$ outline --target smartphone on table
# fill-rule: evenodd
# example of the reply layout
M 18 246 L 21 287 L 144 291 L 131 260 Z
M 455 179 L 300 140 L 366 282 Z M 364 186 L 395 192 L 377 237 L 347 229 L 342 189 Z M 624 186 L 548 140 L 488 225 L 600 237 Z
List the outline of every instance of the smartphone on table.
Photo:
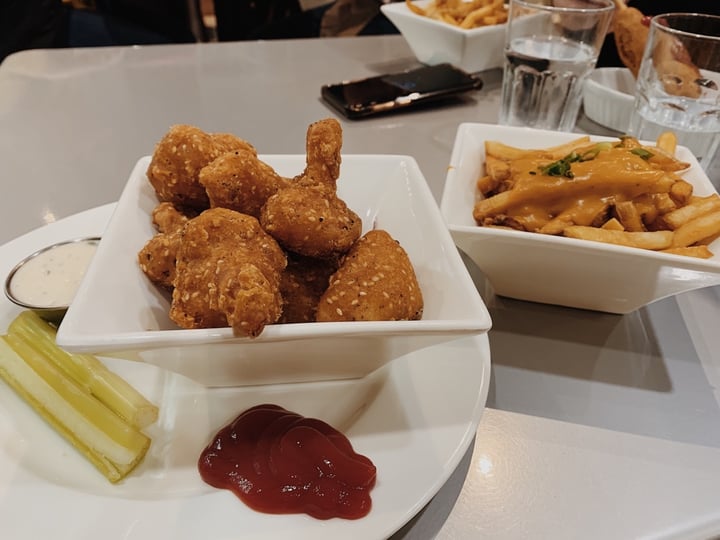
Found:
M 330 105 L 348 118 L 360 118 L 376 114 L 405 109 L 409 107 L 457 95 L 468 91 L 482 88 L 483 82 L 481 78 L 448 63 L 426 66 L 407 71 L 324 85 L 321 88 L 321 96 Z

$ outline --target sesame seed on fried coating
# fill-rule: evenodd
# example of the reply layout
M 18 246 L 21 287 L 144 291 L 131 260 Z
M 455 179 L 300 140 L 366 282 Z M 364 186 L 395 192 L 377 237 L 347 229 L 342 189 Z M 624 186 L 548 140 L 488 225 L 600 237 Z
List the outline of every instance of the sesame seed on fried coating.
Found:
M 372 230 L 365 234 L 352 248 L 344 258 L 338 270 L 330 279 L 329 286 L 321 298 L 317 308 L 316 320 L 320 322 L 325 321 L 354 321 L 413 320 L 422 318 L 423 306 L 423 297 L 411 262 L 403 247 L 384 230 Z

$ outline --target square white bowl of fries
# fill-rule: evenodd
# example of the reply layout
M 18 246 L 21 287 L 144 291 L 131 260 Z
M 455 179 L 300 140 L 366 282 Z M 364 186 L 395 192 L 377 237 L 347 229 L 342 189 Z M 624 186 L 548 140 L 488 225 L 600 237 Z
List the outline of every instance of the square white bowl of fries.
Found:
M 432 65 L 449 62 L 469 72 L 476 72 L 501 67 L 504 60 L 503 54 L 507 14 L 507 10 L 502 0 L 456 0 L 452 1 L 428 0 L 409 1 L 385 4 L 380 7 L 384 14 L 398 29 L 419 61 L 425 64 Z
M 496 295 L 517 299 L 618 314 L 628 313 L 660 299 L 699 288 L 720 284 L 720 196 L 688 148 L 676 145 L 674 135 L 667 133 L 654 142 L 641 142 L 629 137 L 611 138 L 504 126 L 467 123 L 459 125 L 440 208 L 456 244 L 483 272 Z

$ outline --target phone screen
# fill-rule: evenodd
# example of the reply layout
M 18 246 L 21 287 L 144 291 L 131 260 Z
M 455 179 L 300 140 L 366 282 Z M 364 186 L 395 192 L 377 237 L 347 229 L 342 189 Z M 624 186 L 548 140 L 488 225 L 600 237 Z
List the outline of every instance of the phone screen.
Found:
M 442 64 L 434 66 L 428 66 L 405 72 L 384 75 L 322 86 L 322 97 L 348 117 L 364 116 L 408 106 L 413 103 L 427 101 L 482 87 L 482 80 L 464 71 L 449 64 Z

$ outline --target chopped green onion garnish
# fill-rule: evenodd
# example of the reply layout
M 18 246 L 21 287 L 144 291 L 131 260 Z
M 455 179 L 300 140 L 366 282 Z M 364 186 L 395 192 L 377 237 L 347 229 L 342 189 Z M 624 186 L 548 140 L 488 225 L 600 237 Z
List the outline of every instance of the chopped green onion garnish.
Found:
M 647 160 L 651 158 L 654 154 L 643 148 L 634 148 L 629 151 L 645 160 Z

